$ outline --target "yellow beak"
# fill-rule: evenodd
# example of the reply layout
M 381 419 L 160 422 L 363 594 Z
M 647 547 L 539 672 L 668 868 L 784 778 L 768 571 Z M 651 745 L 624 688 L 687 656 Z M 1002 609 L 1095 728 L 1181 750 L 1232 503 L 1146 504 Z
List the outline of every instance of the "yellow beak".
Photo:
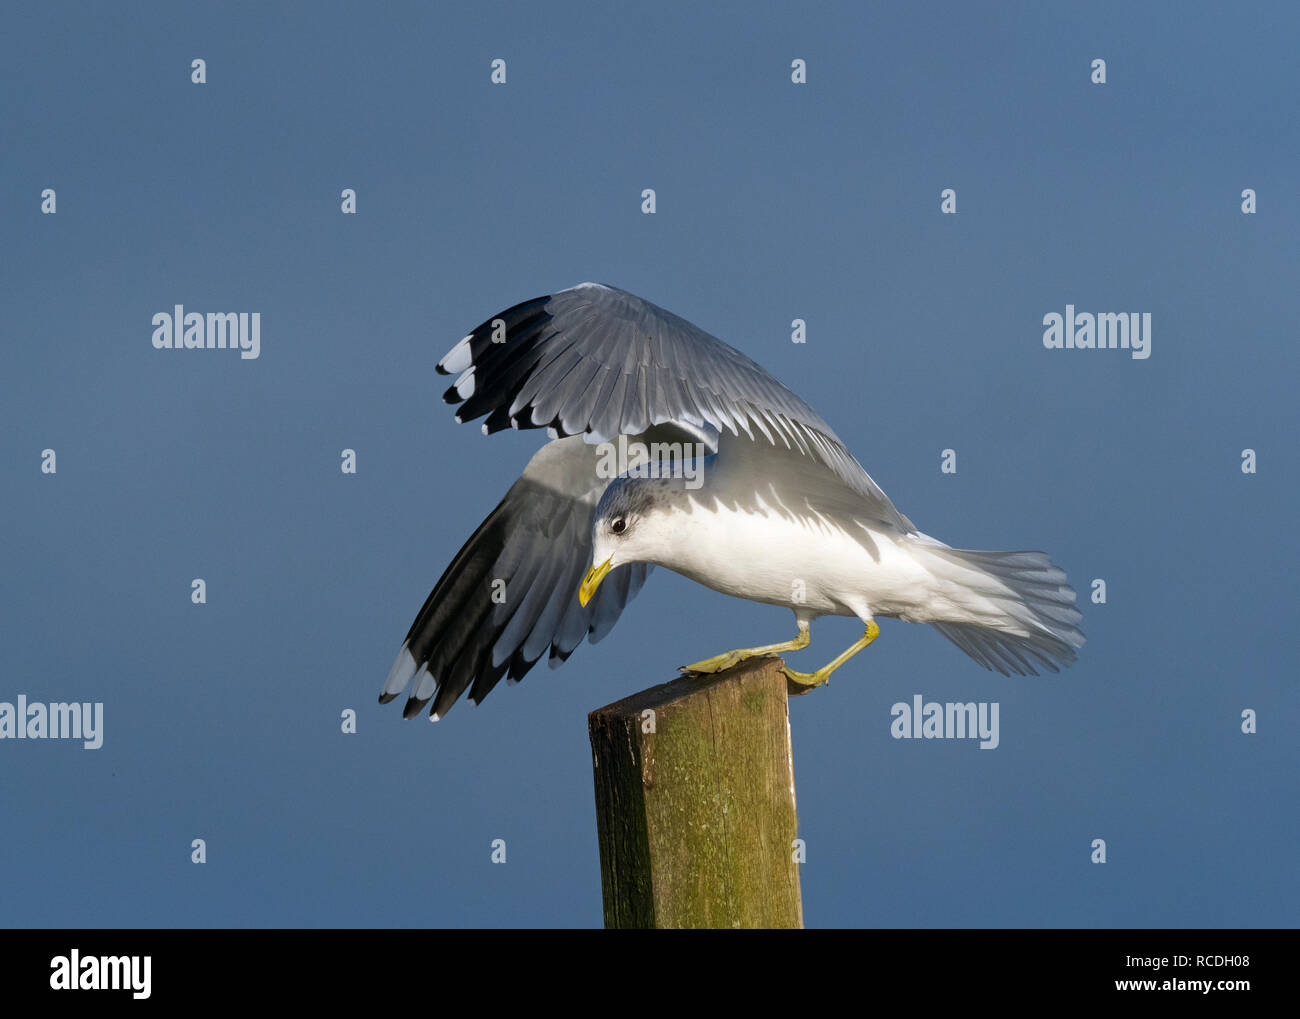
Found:
M 580 603 L 584 608 L 594 595 L 606 575 L 610 572 L 612 557 L 599 566 L 592 565 L 580 587 L 578 595 Z

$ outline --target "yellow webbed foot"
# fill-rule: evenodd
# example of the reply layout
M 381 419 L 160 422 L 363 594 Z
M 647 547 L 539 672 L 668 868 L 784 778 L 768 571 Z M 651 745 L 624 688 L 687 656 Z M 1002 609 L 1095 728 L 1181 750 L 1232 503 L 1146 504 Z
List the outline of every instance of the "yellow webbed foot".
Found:
M 751 654 L 748 649 L 737 649 L 702 660 L 693 664 L 680 667 L 682 673 L 708 675 L 724 671 L 758 654 Z
M 823 670 L 810 673 L 799 672 L 785 667 L 782 671 L 791 682 L 808 689 L 828 683 L 830 675 Z
M 807 647 L 810 642 L 810 633 L 806 623 L 801 623 L 796 637 L 788 641 L 759 647 L 734 650 L 702 660 L 691 665 L 680 667 L 680 671 L 688 674 L 709 675 L 724 671 L 750 658 L 762 656 L 771 656 L 784 651 L 799 650 Z

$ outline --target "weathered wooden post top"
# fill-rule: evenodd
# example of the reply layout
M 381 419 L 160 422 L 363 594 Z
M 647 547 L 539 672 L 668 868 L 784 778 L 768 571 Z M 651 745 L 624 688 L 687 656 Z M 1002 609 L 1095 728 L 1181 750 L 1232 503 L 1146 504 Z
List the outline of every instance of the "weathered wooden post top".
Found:
M 589 731 L 592 747 L 605 924 L 609 928 L 803 927 L 796 849 L 797 827 L 786 679 L 780 658 L 761 656 L 712 676 L 684 676 L 589 713 Z

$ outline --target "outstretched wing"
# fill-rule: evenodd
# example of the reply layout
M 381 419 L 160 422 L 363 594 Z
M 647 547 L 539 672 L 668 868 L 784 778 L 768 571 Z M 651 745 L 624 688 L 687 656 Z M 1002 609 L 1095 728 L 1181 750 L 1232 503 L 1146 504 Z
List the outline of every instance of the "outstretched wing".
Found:
M 798 451 L 822 463 L 865 500 L 863 513 L 911 534 L 917 529 L 899 512 L 826 423 L 806 403 L 743 354 L 685 320 L 630 293 L 600 284 L 586 283 L 521 304 L 482 324 L 453 348 L 438 365 L 438 372 L 459 376 L 443 398 L 459 406 L 457 421 L 467 421 L 486 415 L 485 434 L 506 428 L 546 427 L 560 436 L 585 434 L 592 443 L 644 431 L 652 425 L 672 422 L 716 435 L 725 430 Z
M 639 591 L 650 566 L 632 563 L 614 571 L 586 608 L 580 605 L 577 592 L 592 555 L 591 531 L 594 509 L 608 480 L 597 475 L 597 451 L 578 436 L 552 441 L 537 452 L 510 491 L 472 535 L 441 576 L 412 625 L 379 699 L 386 704 L 411 685 L 403 716 L 413 717 L 432 699 L 431 717 L 437 721 L 466 690 L 476 704 L 505 676 L 518 681 L 549 647 L 552 668 L 566 659 L 587 634 L 595 643 L 611 629 L 627 601 Z
M 585 609 L 577 601 L 579 582 L 590 565 L 592 513 L 609 478 L 597 476 L 595 444 L 621 435 L 668 441 L 702 441 L 716 451 L 721 432 L 802 455 L 855 496 L 858 512 L 911 534 L 917 530 L 894 506 L 819 415 L 749 358 L 683 319 L 632 294 L 600 284 L 586 283 L 512 307 L 479 326 L 442 358 L 437 371 L 458 376 L 443 398 L 458 407 L 458 422 L 487 416 L 482 430 L 545 427 L 558 439 L 541 448 L 508 494 L 464 546 L 441 577 L 412 626 L 379 698 L 384 704 L 411 686 L 404 714 L 410 718 L 432 699 L 431 717 L 441 718 L 465 690 L 477 704 L 504 675 L 519 680 L 549 646 L 552 667 L 567 658 L 587 633 L 594 642 L 607 633 L 650 569 L 633 563 L 614 571 Z

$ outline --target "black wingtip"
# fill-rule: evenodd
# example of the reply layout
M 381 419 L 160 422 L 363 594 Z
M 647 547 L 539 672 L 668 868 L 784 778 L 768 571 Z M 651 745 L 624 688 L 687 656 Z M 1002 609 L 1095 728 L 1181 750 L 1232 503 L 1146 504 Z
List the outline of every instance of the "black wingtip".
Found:
M 397 693 L 391 693 L 383 692 L 378 696 L 378 701 L 381 705 L 389 703 L 397 697 Z
M 507 408 L 499 407 L 490 413 L 483 424 L 484 434 L 490 435 L 513 426 Z
M 403 709 L 403 718 L 408 719 L 417 716 L 428 702 L 428 698 L 422 699 L 418 699 L 414 697 L 410 697 Z

